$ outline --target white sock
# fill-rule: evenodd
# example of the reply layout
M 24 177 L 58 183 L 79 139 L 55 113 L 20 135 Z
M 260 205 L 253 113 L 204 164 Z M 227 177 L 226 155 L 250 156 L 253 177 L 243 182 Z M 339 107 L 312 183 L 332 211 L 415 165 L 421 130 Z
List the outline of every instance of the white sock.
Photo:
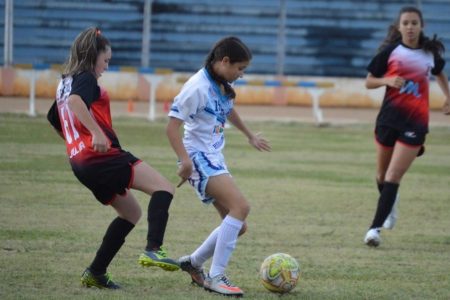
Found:
M 208 275 L 212 278 L 220 274 L 224 274 L 224 272 L 227 266 L 232 253 L 235 248 L 239 232 L 245 222 L 227 215 L 221 223 L 220 228 L 218 235 L 210 270 Z
M 198 248 L 190 255 L 191 263 L 194 267 L 201 267 L 204 263 L 208 259 L 213 256 L 218 234 L 220 229 L 220 225 L 210 233 L 210 234 Z

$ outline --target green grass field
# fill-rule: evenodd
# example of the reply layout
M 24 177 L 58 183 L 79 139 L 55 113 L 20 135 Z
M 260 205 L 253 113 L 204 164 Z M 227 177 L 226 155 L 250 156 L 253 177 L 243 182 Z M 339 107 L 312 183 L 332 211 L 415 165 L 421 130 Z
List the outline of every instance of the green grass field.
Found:
M 246 299 L 279 299 L 278 295 L 266 291 L 259 282 L 258 271 L 264 257 L 276 252 L 288 253 L 300 261 L 301 277 L 296 288 L 282 299 L 450 299 L 450 127 L 433 128 L 428 136 L 426 155 L 416 160 L 402 182 L 399 220 L 394 230 L 382 232 L 382 245 L 376 249 L 366 247 L 362 241 L 374 213 L 377 197 L 375 182 L 375 151 L 371 125 L 336 126 L 317 128 L 307 123 L 248 123 L 254 131 L 261 131 L 271 141 L 273 152 L 260 153 L 249 146 L 243 136 L 233 128 L 227 131 L 227 145 L 225 153 L 229 167 L 239 186 L 253 206 L 248 220 L 249 230 L 239 241 L 227 271 L 231 279 L 244 290 Z M 146 217 L 142 218 L 109 268 L 115 280 L 125 287 L 120 291 L 85 289 L 80 286 L 80 275 L 93 257 L 106 228 L 115 215 L 111 208 L 102 207 L 74 177 L 67 161 L 64 144 L 48 125 L 44 117 L 32 118 L 4 113 L 0 118 L 0 299 L 224 299 L 192 286 L 186 273 L 143 268 L 136 263 L 145 243 Z M 212 206 L 202 206 L 190 186 L 185 185 L 177 191 L 171 208 L 165 243 L 174 258 L 190 253 L 220 221 Z M 118 118 L 113 121 L 123 147 L 149 163 L 176 184 L 176 159 L 164 133 L 165 122 L 150 123 L 142 119 Z M 145 212 L 148 198 L 137 190 L 136 194 Z

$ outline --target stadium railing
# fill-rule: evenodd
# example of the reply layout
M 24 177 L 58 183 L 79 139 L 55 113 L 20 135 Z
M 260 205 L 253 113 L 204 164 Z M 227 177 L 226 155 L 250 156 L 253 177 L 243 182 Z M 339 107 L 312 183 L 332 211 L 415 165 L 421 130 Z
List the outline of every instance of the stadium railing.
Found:
M 262 80 L 258 79 L 248 80 L 240 79 L 234 82 L 235 87 L 244 86 L 257 86 L 270 88 L 287 87 L 307 88 L 311 94 L 312 100 L 312 112 L 317 124 L 320 125 L 324 124 L 324 119 L 322 111 L 320 107 L 320 97 L 325 89 L 334 87 L 334 82 L 318 81 L 303 81 L 275 80 Z M 148 120 L 154 121 L 156 117 L 156 89 L 160 82 L 168 77 L 176 74 L 172 69 L 144 67 L 114 66 L 109 66 L 108 71 L 113 72 L 133 72 L 141 75 L 150 83 L 150 92 L 148 100 L 149 104 L 149 110 L 147 116 Z M 14 66 L 17 68 L 31 70 L 29 100 L 29 107 L 28 114 L 31 116 L 36 116 L 36 81 L 38 72 L 48 70 L 57 70 L 61 71 L 62 65 L 38 64 L 23 64 Z M 176 76 L 176 82 L 181 83 L 187 82 L 187 76 Z

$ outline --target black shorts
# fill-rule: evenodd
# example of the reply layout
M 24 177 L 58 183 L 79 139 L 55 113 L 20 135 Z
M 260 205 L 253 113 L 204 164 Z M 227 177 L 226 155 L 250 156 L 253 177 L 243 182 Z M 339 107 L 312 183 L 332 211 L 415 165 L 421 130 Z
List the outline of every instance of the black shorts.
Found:
M 423 145 L 425 141 L 426 133 L 424 132 L 404 131 L 400 131 L 396 129 L 386 126 L 376 126 L 375 131 L 375 137 L 377 142 L 383 146 L 388 147 L 394 147 L 395 143 L 398 141 L 404 144 L 409 145 L 414 147 Z
M 123 151 L 118 154 L 118 155 L 104 159 L 100 162 L 89 164 L 80 165 L 76 166 L 72 165 L 72 168 L 75 175 L 81 183 L 91 190 L 98 201 L 105 205 L 111 204 L 117 194 L 122 195 L 126 193 L 126 189 L 129 189 L 133 178 L 133 166 L 141 161 L 129 152 Z

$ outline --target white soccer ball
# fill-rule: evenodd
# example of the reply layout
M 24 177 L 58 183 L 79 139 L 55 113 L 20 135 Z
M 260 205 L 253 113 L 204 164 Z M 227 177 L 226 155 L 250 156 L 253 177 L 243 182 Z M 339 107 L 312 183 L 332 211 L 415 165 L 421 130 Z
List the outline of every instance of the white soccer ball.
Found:
M 287 254 L 283 253 L 276 253 L 267 257 L 263 262 L 260 269 L 260 275 L 261 281 L 264 287 L 268 290 L 272 292 L 279 293 L 286 293 L 291 291 L 296 285 L 299 278 L 300 268 L 298 262 L 291 256 Z

